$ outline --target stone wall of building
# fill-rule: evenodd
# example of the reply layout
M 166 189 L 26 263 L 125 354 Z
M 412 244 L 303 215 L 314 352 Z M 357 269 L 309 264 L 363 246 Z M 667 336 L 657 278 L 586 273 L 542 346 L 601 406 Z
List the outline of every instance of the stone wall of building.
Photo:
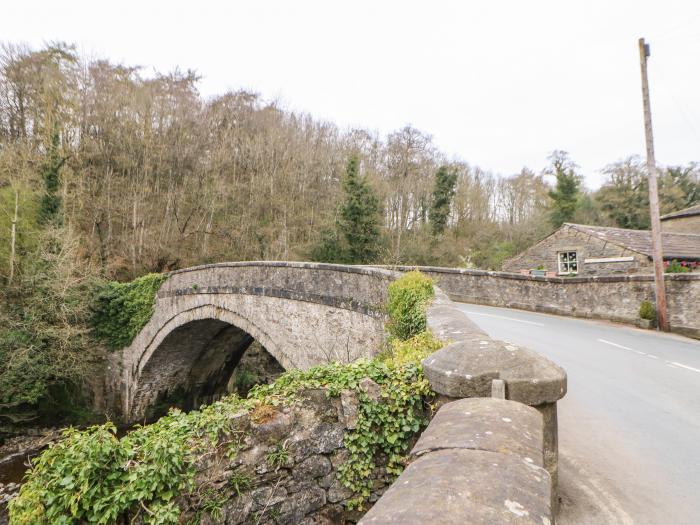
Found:
M 680 217 L 666 219 L 661 221 L 662 231 L 666 232 L 700 234 L 700 215 L 696 215 L 692 216 Z
M 647 273 L 653 273 L 652 264 L 648 257 L 644 255 L 592 236 L 565 225 L 540 242 L 532 246 L 517 256 L 504 262 L 503 269 L 507 272 L 518 272 L 523 269 L 534 269 L 542 266 L 549 272 L 559 273 L 557 253 L 567 251 L 576 251 L 578 260 L 578 276 L 584 276 Z M 632 257 L 632 261 L 616 262 L 585 262 L 586 259 L 617 258 L 628 258 Z
M 594 318 L 632 324 L 639 324 L 639 307 L 643 300 L 654 301 L 654 275 L 631 275 L 588 277 L 535 277 L 511 273 L 434 267 L 417 267 L 423 272 L 434 278 L 436 282 L 453 300 L 470 303 L 517 308 L 527 310 L 586 318 Z M 669 318 L 672 331 L 700 339 L 700 275 L 695 274 L 665 274 Z M 408 270 L 415 267 L 397 267 L 397 269 Z

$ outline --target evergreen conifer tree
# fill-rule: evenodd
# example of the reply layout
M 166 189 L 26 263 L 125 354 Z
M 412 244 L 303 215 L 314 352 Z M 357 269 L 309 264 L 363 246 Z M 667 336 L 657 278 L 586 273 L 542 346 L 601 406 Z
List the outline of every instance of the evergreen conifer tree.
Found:
M 57 219 L 61 203 L 61 198 L 59 194 L 60 182 L 60 177 L 59 172 L 66 159 L 61 156 L 59 151 L 60 143 L 60 135 L 56 130 L 52 135 L 49 145 L 46 160 L 42 167 L 41 174 L 43 181 L 44 179 L 45 192 L 41 200 L 39 210 L 39 223 L 46 224 L 52 222 Z
M 358 170 L 359 161 L 355 155 L 348 160 L 343 186 L 345 194 L 345 200 L 341 207 L 338 225 L 339 231 L 345 241 L 344 252 L 344 258 L 346 262 L 354 264 L 369 263 L 375 261 L 379 253 L 379 245 L 380 235 L 379 222 L 380 208 L 378 198 L 366 180 L 359 175 Z
M 442 234 L 447 224 L 453 199 L 455 194 L 455 188 L 457 180 L 457 174 L 449 170 L 447 166 L 441 166 L 436 173 L 429 214 L 430 225 L 432 234 L 436 237 Z
M 550 212 L 550 221 L 555 228 L 559 227 L 564 223 L 572 220 L 579 204 L 580 190 L 580 178 L 574 171 L 575 166 L 569 159 L 567 153 L 560 151 L 555 151 L 550 157 L 552 165 L 548 173 L 556 176 L 556 185 L 554 190 L 550 190 L 549 195 L 552 200 Z

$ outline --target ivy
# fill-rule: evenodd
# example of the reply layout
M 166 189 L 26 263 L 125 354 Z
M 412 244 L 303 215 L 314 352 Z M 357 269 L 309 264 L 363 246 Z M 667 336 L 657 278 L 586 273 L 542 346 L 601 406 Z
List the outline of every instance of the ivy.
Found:
M 194 491 L 195 465 L 198 457 L 217 444 L 220 431 L 225 428 L 232 415 L 246 408 L 246 402 L 234 396 L 226 400 L 187 414 L 175 410 L 155 423 L 137 428 L 119 440 L 116 436 L 116 428 L 110 423 L 91 427 L 83 431 L 69 429 L 64 432 L 64 439 L 53 445 L 38 457 L 17 497 L 10 502 L 10 521 L 13 525 L 70 524 L 78 521 L 97 524 L 114 523 L 119 517 L 140 515 L 145 524 L 177 524 L 181 513 L 175 497 Z
M 167 275 L 151 273 L 127 283 L 111 282 L 102 283 L 98 287 L 93 312 L 92 324 L 94 334 L 105 342 L 111 349 L 118 349 L 129 345 L 153 315 L 155 296 L 162 283 L 167 279 Z

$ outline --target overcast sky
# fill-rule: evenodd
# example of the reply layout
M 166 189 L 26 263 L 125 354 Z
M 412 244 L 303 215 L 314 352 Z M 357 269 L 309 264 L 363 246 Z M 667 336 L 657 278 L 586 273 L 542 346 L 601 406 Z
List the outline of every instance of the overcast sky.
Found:
M 650 78 L 657 160 L 664 165 L 700 161 L 700 3 L 696 0 L 607 0 L 421 1 L 290 1 L 134 0 L 105 1 L 4 0 L 0 9 L 0 39 L 40 46 L 44 41 L 61 40 L 77 44 L 82 51 L 117 62 L 143 65 L 147 70 L 195 69 L 202 75 L 201 92 L 206 96 L 243 88 L 256 91 L 268 99 L 278 99 L 289 109 L 304 111 L 346 127 L 364 127 L 384 134 L 410 124 L 432 135 L 436 145 L 449 155 L 502 174 L 512 174 L 524 166 L 540 171 L 552 149 L 566 149 L 581 168 L 589 187 L 597 187 L 602 179 L 600 169 L 610 161 L 645 152 L 637 39 L 643 35 L 651 43 Z

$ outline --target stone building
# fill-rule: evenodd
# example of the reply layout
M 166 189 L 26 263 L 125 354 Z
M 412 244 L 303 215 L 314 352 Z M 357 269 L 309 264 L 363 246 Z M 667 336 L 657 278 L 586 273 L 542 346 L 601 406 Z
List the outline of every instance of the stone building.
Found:
M 682 210 L 667 214 L 661 217 L 661 225 L 664 232 L 686 233 L 693 234 L 700 234 L 700 204 Z
M 543 269 L 550 275 L 577 275 L 582 276 L 645 273 L 653 273 L 651 232 L 646 231 L 565 223 L 557 230 L 544 239 L 515 257 L 504 262 L 503 270 L 509 272 L 520 272 L 536 269 Z M 692 264 L 700 263 L 700 234 L 680 233 L 665 231 L 662 235 L 664 257 L 666 261 L 676 260 Z

